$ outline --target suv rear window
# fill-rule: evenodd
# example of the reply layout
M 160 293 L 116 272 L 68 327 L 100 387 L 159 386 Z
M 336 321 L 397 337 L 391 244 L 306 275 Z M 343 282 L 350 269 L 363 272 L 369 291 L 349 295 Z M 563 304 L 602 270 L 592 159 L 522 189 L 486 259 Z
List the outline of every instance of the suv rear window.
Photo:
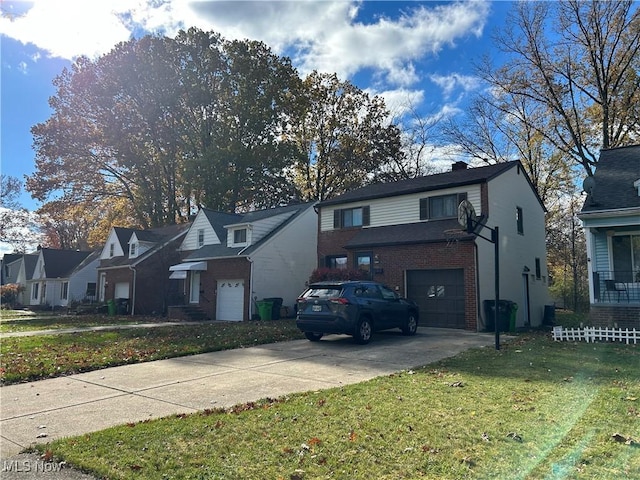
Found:
M 333 298 L 340 297 L 341 292 L 342 288 L 338 286 L 333 287 L 323 287 L 317 288 L 311 287 L 303 294 L 303 298 L 311 298 Z

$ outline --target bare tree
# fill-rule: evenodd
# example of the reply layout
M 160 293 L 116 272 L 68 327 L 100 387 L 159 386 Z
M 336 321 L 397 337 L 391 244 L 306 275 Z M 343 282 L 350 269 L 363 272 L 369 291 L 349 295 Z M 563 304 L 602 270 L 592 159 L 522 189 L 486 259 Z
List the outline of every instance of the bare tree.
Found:
M 20 205 L 18 198 L 22 189 L 22 184 L 18 178 L 1 174 L 0 199 L 0 237 L 1 241 L 11 246 L 15 252 L 24 253 L 30 245 L 35 245 L 39 240 L 37 220 L 36 216 Z
M 593 173 L 600 149 L 624 145 L 640 139 L 640 120 L 637 106 L 640 101 L 640 10 L 630 1 L 590 1 L 569 0 L 558 2 L 520 2 L 514 9 L 502 34 L 497 37 L 498 46 L 512 58 L 497 70 L 486 68 L 480 70 L 481 76 L 492 88 L 532 102 L 549 119 L 542 124 L 523 119 L 531 129 L 535 130 L 556 149 L 583 167 L 588 176 Z

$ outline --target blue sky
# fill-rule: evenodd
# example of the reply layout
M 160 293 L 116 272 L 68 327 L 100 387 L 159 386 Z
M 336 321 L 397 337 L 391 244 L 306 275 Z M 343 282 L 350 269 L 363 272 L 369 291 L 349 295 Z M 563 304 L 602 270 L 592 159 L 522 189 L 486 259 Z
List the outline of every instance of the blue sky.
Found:
M 486 53 L 495 57 L 498 53 L 492 47 L 491 37 L 497 27 L 502 26 L 511 2 L 462 1 L 458 2 L 390 1 L 310 1 L 110 0 L 57 0 L 15 1 L 2 0 L 0 4 L 1 92 L 0 158 L 2 173 L 20 178 L 33 173 L 35 167 L 30 128 L 52 115 L 47 99 L 55 93 L 52 80 L 80 54 L 95 58 L 109 52 L 116 43 L 151 32 L 161 32 L 173 37 L 179 29 L 192 26 L 221 33 L 226 39 L 247 38 L 263 41 L 279 54 L 289 56 L 302 75 L 314 70 L 333 72 L 371 93 L 384 96 L 388 107 L 398 115 L 411 103 L 426 115 L 454 115 L 464 109 L 464 102 L 481 87 L 473 73 L 472 63 Z M 25 191 L 20 199 L 24 207 L 34 210 L 40 206 Z

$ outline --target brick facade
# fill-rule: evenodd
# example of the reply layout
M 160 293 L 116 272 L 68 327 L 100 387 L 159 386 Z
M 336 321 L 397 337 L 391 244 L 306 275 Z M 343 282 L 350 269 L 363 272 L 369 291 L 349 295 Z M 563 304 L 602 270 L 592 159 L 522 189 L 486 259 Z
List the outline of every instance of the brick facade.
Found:
M 249 306 L 251 301 L 251 285 L 250 281 L 251 273 L 251 264 L 245 257 L 235 258 L 212 260 L 207 261 L 207 270 L 202 272 L 200 278 L 200 299 L 199 306 L 209 318 L 216 319 L 217 297 L 217 281 L 225 279 L 240 279 L 244 281 L 244 293 L 243 320 L 249 320 Z
M 178 247 L 182 239 L 181 238 L 170 243 L 133 267 L 135 272 L 127 265 L 119 268 L 102 270 L 106 275 L 107 286 L 105 290 L 105 300 L 115 300 L 115 283 L 129 283 L 129 313 L 133 307 L 135 315 L 151 315 L 166 314 L 171 303 L 170 299 L 175 298 L 181 283 L 169 279 L 169 267 L 180 262 Z
M 355 255 L 360 252 L 370 252 L 374 258 L 373 271 L 373 280 L 383 283 L 394 289 L 401 295 L 406 296 L 406 287 L 405 274 L 407 270 L 464 269 L 465 315 L 465 329 L 476 331 L 477 327 L 478 308 L 476 290 L 476 277 L 475 246 L 473 241 L 448 242 L 440 242 L 417 244 L 380 246 L 365 250 L 349 250 L 342 248 L 361 229 L 355 228 L 321 232 L 318 241 L 318 266 L 324 266 L 326 256 L 346 255 L 348 259 L 348 264 L 351 269 L 355 264 Z
M 591 326 L 606 327 L 629 328 L 640 328 L 640 306 L 630 306 L 622 304 L 608 305 L 597 305 L 591 304 L 589 315 Z

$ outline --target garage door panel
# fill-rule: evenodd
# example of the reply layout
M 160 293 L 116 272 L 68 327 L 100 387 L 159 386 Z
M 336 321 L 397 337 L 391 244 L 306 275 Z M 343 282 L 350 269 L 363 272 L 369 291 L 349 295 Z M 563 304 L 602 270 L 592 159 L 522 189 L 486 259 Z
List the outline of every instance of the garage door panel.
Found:
M 234 321 L 242 321 L 244 318 L 244 281 L 241 279 L 230 279 L 228 280 L 219 280 L 217 283 L 217 295 L 216 318 L 219 320 Z
M 426 326 L 450 328 L 465 328 L 465 308 L 464 275 L 463 269 L 441 269 L 439 270 L 413 270 L 407 271 L 407 297 L 417 303 L 420 308 L 421 324 Z

